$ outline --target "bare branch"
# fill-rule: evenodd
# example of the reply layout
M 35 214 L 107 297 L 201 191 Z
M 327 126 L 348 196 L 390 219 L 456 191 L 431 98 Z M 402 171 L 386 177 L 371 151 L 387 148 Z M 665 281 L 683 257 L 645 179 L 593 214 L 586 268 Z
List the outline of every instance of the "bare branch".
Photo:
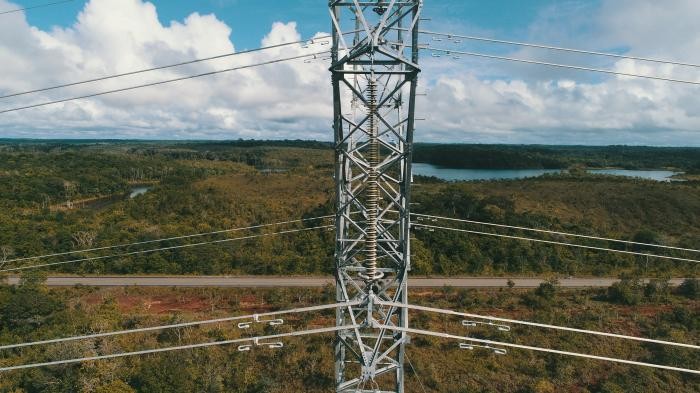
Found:
M 94 231 L 81 231 L 72 235 L 74 247 L 79 248 L 92 248 L 97 235 Z

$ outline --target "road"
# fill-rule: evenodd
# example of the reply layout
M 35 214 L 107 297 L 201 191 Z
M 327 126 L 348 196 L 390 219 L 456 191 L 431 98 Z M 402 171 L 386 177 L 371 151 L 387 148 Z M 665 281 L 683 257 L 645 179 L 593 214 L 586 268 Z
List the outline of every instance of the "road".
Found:
M 262 277 L 240 276 L 52 276 L 47 279 L 47 285 L 57 287 L 75 286 L 80 285 L 102 287 L 118 287 L 129 286 L 152 287 L 213 287 L 246 288 L 295 287 L 321 287 L 334 282 L 332 277 Z M 414 288 L 433 288 L 447 286 L 458 288 L 494 288 L 507 287 L 508 278 L 484 278 L 478 277 L 450 278 L 435 278 L 415 277 L 409 279 L 408 286 Z M 608 278 L 568 278 L 559 280 L 560 287 L 573 288 L 607 287 L 619 280 Z M 516 288 L 535 288 L 544 280 L 532 278 L 512 278 Z M 18 284 L 18 277 L 9 277 L 8 282 L 14 285 Z M 684 279 L 672 279 L 671 283 L 678 286 Z

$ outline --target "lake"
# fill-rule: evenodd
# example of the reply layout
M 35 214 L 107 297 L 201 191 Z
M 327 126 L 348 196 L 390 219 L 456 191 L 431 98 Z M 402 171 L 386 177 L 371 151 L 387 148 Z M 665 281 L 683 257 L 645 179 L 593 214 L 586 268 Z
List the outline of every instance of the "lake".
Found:
M 553 169 L 459 169 L 439 167 L 431 164 L 421 163 L 413 163 L 413 174 L 416 175 L 437 177 L 444 180 L 453 181 L 499 180 L 512 179 L 519 179 L 537 177 L 547 174 L 554 174 L 561 173 L 563 170 Z M 591 174 L 600 174 L 630 177 L 634 177 L 659 181 L 672 181 L 671 177 L 679 173 L 677 172 L 662 170 L 633 170 L 611 169 L 589 170 Z

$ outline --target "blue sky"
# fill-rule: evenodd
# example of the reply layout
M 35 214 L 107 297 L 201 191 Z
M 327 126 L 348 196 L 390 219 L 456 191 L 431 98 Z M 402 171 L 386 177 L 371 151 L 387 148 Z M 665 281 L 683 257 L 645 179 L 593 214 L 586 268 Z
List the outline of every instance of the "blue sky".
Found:
M 291 1 L 269 0 L 207 0 L 189 1 L 155 0 L 151 2 L 157 6 L 160 21 L 166 25 L 175 20 L 180 21 L 195 11 L 201 14 L 212 13 L 233 28 L 232 38 L 235 44 L 241 48 L 258 46 L 261 38 L 268 32 L 273 22 L 296 21 L 303 36 L 309 36 L 320 31 L 328 31 L 330 24 L 325 0 L 297 0 Z M 425 28 L 434 29 L 447 25 L 466 31 L 470 27 L 476 30 L 498 33 L 503 37 L 517 38 L 524 34 L 542 10 L 558 3 L 554 0 L 492 0 L 488 1 L 466 0 L 441 0 L 426 2 L 425 16 L 432 20 L 424 22 Z M 75 0 L 72 2 L 28 11 L 27 18 L 30 23 L 44 30 L 50 29 L 54 26 L 67 27 L 75 23 L 76 16 L 87 0 Z M 13 1 L 26 7 L 51 2 L 50 0 Z M 585 2 L 595 4 L 595 0 Z
M 700 145 L 700 98 L 695 87 L 471 58 L 433 58 L 424 51 L 422 84 L 429 97 L 418 102 L 418 116 L 425 118 L 415 139 L 426 142 L 674 145 Z M 0 75 L 0 95 L 168 63 L 258 47 L 265 36 L 288 41 L 331 30 L 326 0 L 205 0 L 191 1 L 157 0 L 75 0 L 68 3 L 0 16 Z M 331 109 L 327 65 L 319 63 L 300 67 L 272 67 L 199 80 L 196 84 L 173 85 L 0 116 L 0 137 L 99 137 L 202 139 L 269 138 L 311 138 L 328 140 Z M 425 0 L 423 29 L 700 63 L 700 0 L 503 0 Z M 464 41 L 460 44 L 432 43 L 449 48 L 673 78 L 700 80 L 696 69 L 610 59 Z M 42 96 L 24 97 L 16 102 L 0 101 L 0 108 L 75 95 L 75 91 L 56 91 Z M 0 0 L 0 11 L 19 5 L 29 7 L 53 0 Z M 106 85 L 113 89 L 136 82 L 127 78 Z M 107 87 L 98 85 L 76 91 L 81 95 Z M 201 64 L 206 71 L 231 64 Z M 157 15 L 150 13 L 148 4 L 154 4 Z M 178 94 L 187 99 L 172 101 Z M 182 69 L 182 74 L 200 69 Z M 168 76 L 154 73 L 151 78 Z

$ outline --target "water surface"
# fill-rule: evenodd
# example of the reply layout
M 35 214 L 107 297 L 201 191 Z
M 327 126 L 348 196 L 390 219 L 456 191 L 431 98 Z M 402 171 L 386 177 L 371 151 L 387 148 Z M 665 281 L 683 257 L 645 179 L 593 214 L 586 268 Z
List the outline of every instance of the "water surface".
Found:
M 463 169 L 445 168 L 423 163 L 413 163 L 413 174 L 416 175 L 437 177 L 444 180 L 453 181 L 497 180 L 510 179 L 518 179 L 536 177 L 549 173 L 560 173 L 561 170 L 554 169 L 550 170 L 542 169 Z
M 132 199 L 140 195 L 142 195 L 148 192 L 152 187 L 146 186 L 135 186 L 131 191 L 129 195 L 129 199 Z
M 554 174 L 561 173 L 565 170 L 557 169 L 464 169 L 446 168 L 424 163 L 413 163 L 413 174 L 417 175 L 435 177 L 449 181 L 503 180 L 510 179 L 519 179 L 537 177 L 547 174 Z M 634 170 L 612 169 L 590 169 L 589 173 L 596 174 L 631 177 L 666 182 L 672 181 L 673 176 L 680 173 L 666 170 Z

